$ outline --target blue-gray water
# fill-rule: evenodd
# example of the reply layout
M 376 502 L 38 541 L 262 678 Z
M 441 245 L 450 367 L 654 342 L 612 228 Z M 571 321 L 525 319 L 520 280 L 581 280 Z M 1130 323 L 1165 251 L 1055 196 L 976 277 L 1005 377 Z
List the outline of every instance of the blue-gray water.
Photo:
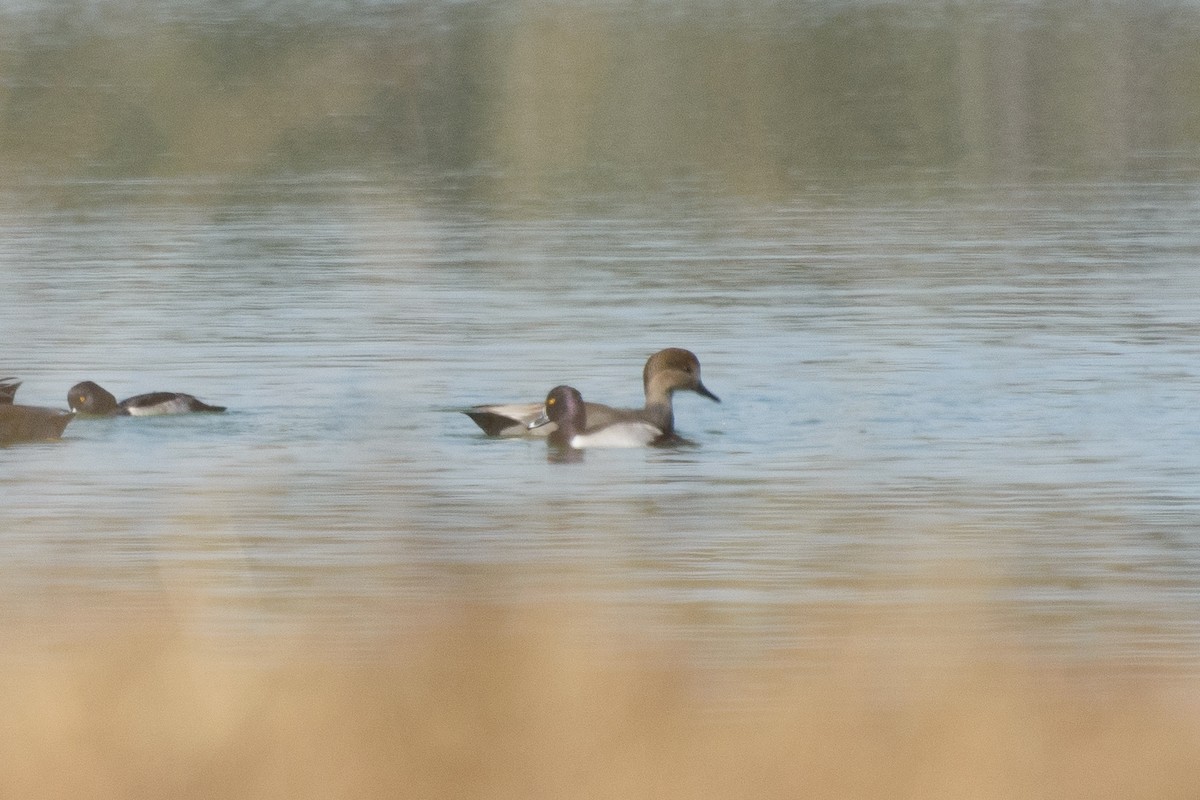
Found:
M 977 186 L 942 182 L 851 190 L 815 187 L 773 200 L 731 200 L 696 185 L 533 207 L 444 200 L 358 175 L 265 180 L 253 198 L 190 180 L 101 181 L 69 187 L 73 204 L 36 204 L 14 191 L 0 210 L 3 373 L 22 377 L 21 401 L 62 407 L 70 385 L 91 378 L 120 396 L 160 389 L 188 391 L 231 408 L 224 416 L 73 421 L 61 442 L 1 449 L 0 574 L 13 614 L 69 597 L 129 596 L 162 609 L 195 608 L 211 630 L 292 630 L 329 624 L 367 630 L 388 625 L 384 609 L 438 603 L 448 592 L 523 602 L 603 601 L 670 636 L 701 643 L 751 640 L 754 648 L 802 646 L 825 633 L 804 624 L 805 608 L 889 609 L 979 605 L 986 628 L 1060 655 L 1104 655 L 1139 663 L 1194 666 L 1200 653 L 1200 305 L 1200 189 L 1191 182 L 1116 181 Z M 593 399 L 637 405 L 644 357 L 665 345 L 694 349 L 720 405 L 687 393 L 676 398 L 677 423 L 696 447 L 587 452 L 581 464 L 551 463 L 544 443 L 486 439 L 458 409 L 477 402 L 535 399 L 565 381 Z

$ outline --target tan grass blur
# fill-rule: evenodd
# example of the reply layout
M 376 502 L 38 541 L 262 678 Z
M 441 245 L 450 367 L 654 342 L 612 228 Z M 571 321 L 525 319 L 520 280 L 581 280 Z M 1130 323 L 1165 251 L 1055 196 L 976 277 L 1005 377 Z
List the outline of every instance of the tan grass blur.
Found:
M 630 640 L 586 613 L 547 614 L 486 607 L 465 609 L 413 625 L 405 635 L 357 645 L 352 659 L 328 640 L 258 647 L 253 659 L 219 650 L 186 633 L 137 625 L 84 637 L 67 645 L 23 644 L 9 632 L 0 662 L 0 795 L 9 798 L 327 798 L 931 798 L 1189 798 L 1195 796 L 1200 749 L 1200 704 L 1178 680 L 1171 690 L 1098 663 L 1074 670 L 1051 670 L 973 644 L 917 642 L 884 649 L 851 629 L 835 654 L 789 656 L 767 664 L 700 670 L 679 649 Z

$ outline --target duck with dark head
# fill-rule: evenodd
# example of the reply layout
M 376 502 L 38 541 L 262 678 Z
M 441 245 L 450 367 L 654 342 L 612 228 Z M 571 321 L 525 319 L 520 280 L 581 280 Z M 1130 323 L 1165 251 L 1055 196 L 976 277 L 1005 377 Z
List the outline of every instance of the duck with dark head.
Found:
M 661 443 L 672 435 L 637 415 L 629 415 L 622 418 L 609 418 L 597 425 L 589 425 L 588 408 L 579 391 L 572 387 L 561 384 L 550 391 L 543 405 L 543 412 L 528 424 L 530 428 L 538 428 L 554 423 L 555 427 L 548 435 L 548 443 L 552 446 L 563 448 L 583 449 L 593 447 L 638 447 Z
M 145 416 L 190 413 L 218 413 L 227 410 L 222 406 L 209 405 L 189 394 L 162 391 L 137 395 L 118 402 L 113 394 L 92 381 L 84 381 L 73 386 L 68 393 L 68 403 L 72 410 L 82 415 L 93 416 Z

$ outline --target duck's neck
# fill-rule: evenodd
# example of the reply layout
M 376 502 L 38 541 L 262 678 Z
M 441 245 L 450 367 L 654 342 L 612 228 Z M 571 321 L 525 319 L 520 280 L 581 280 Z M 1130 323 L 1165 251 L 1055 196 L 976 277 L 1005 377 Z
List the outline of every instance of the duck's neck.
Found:
M 645 386 L 645 410 L 647 418 L 665 433 L 671 433 L 673 429 L 673 415 L 672 394 L 677 383 L 672 373 L 658 373 Z
M 572 408 L 555 421 L 556 428 L 550 435 L 549 440 L 552 445 L 563 447 L 569 447 L 572 440 L 577 434 L 583 433 L 586 429 L 586 413 L 583 407 Z
M 562 448 L 570 446 L 570 442 L 577 433 L 569 425 L 565 428 L 562 422 L 557 422 L 555 430 L 551 432 L 548 438 L 548 443 L 553 446 Z

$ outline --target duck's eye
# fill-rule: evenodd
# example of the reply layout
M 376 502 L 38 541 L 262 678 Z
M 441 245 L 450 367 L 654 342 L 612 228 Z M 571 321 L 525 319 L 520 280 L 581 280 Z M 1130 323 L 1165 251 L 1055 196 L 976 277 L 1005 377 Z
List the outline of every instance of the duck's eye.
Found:
M 548 407 L 556 404 L 556 398 L 548 398 L 546 402 L 546 404 Z

